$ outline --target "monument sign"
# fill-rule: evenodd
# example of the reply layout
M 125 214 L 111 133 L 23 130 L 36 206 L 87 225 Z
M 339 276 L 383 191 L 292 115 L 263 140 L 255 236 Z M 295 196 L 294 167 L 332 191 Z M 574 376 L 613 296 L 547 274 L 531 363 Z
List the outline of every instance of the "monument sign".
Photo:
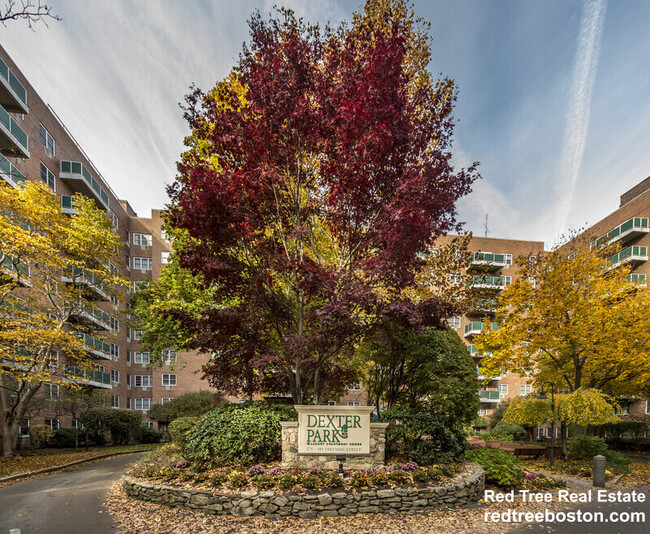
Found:
M 297 405 L 293 407 L 298 411 L 298 454 L 317 455 L 335 455 L 358 456 L 370 454 L 370 415 L 373 410 L 373 406 L 329 406 Z

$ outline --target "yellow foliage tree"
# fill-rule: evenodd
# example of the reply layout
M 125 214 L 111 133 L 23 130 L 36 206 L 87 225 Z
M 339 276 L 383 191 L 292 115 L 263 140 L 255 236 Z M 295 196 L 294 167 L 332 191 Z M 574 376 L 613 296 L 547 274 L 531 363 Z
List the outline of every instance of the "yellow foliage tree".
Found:
M 477 348 L 487 355 L 481 362 L 486 374 L 509 371 L 531 376 L 537 387 L 549 381 L 558 388 L 572 392 L 582 388 L 593 388 L 620 395 L 647 394 L 650 386 L 650 293 L 646 287 L 628 280 L 629 266 L 617 264 L 614 248 L 592 249 L 584 239 L 577 238 L 565 245 L 537 258 L 518 258 L 523 278 L 506 287 L 499 299 L 496 315 L 498 330 L 485 330 L 476 340 Z
M 70 216 L 62 214 L 56 195 L 44 185 L 29 180 L 23 188 L 13 189 L 1 183 L 0 192 L 0 401 L 3 414 L 3 451 L 5 456 L 13 456 L 21 422 L 30 401 L 45 382 L 77 388 L 95 367 L 87 345 L 97 343 L 96 333 L 111 329 L 110 316 L 95 305 L 94 301 L 106 300 L 115 295 L 112 287 L 125 283 L 110 263 L 116 260 L 120 242 L 105 211 L 100 210 L 90 199 L 77 195 L 73 199 L 74 214 Z

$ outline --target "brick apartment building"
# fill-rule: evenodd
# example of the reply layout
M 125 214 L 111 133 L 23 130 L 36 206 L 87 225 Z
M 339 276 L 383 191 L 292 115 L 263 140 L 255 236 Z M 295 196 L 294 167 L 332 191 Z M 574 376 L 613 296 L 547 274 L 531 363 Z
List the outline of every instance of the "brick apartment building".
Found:
M 92 347 L 98 373 L 89 384 L 104 389 L 110 396 L 112 406 L 145 412 L 155 403 L 161 403 L 190 391 L 210 390 L 197 372 L 208 358 L 191 354 L 169 354 L 169 363 L 161 368 L 148 368 L 149 355 L 141 349 L 137 333 L 127 327 L 124 309 L 135 284 L 156 279 L 172 248 L 161 231 L 161 211 L 153 209 L 150 218 L 138 217 L 127 201 L 118 199 L 108 183 L 94 166 L 52 109 L 45 104 L 0 45 L 0 177 L 14 187 L 26 179 L 40 179 L 58 194 L 63 212 L 71 213 L 71 195 L 77 191 L 91 198 L 110 216 L 123 243 L 118 271 L 133 282 L 120 301 L 101 300 L 96 305 L 110 317 L 110 326 L 100 344 L 102 350 Z M 592 240 L 622 243 L 618 262 L 632 262 L 634 276 L 643 283 L 649 272 L 647 251 L 650 244 L 647 219 L 650 214 L 650 177 L 623 195 L 618 210 L 586 230 Z M 470 242 L 471 264 L 468 271 L 477 275 L 475 282 L 484 291 L 491 291 L 496 299 L 503 288 L 519 277 L 514 260 L 521 255 L 535 255 L 543 251 L 543 242 L 474 237 Z M 482 383 L 480 415 L 489 415 L 499 402 L 520 395 L 530 394 L 533 390 L 527 378 L 509 373 Z M 471 338 L 480 331 L 486 312 L 482 310 L 466 316 L 449 318 L 449 323 L 464 341 L 479 368 L 480 361 Z M 366 403 L 365 393 L 359 385 L 351 385 L 346 394 L 331 404 L 362 405 Z M 632 399 L 626 410 L 631 415 L 650 417 L 650 401 Z M 70 426 L 73 422 L 62 418 L 58 421 L 41 413 L 32 423 L 47 421 L 52 426 Z
M 95 167 L 56 114 L 40 97 L 2 47 L 0 47 L 0 178 L 14 187 L 26 179 L 41 180 L 57 193 L 63 213 L 73 213 L 71 198 L 74 193 L 81 193 L 93 199 L 98 207 L 105 210 L 122 241 L 119 263 L 113 267 L 132 282 L 119 299 L 100 298 L 95 304 L 105 315 L 105 335 L 87 340 L 88 350 L 96 363 L 96 371 L 87 381 L 88 385 L 104 390 L 110 405 L 116 408 L 138 410 L 145 414 L 152 404 L 165 402 L 186 392 L 211 389 L 197 372 L 208 358 L 194 355 L 168 353 L 168 363 L 161 368 L 148 367 L 149 354 L 141 350 L 137 333 L 128 328 L 125 306 L 137 283 L 148 282 L 157 277 L 172 248 L 162 235 L 160 210 L 153 210 L 150 218 L 138 217 L 127 201 L 118 199 L 107 181 Z M 44 422 L 54 428 L 71 426 L 76 423 L 67 418 L 41 411 L 33 421 L 26 420 L 20 433 L 27 438 L 29 425 Z M 48 395 L 57 394 L 58 386 L 44 388 Z

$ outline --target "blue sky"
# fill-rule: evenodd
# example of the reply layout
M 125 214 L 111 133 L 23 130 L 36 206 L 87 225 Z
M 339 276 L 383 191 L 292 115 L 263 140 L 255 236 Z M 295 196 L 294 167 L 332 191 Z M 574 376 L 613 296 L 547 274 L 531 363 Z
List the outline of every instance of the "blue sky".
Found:
M 459 205 L 459 216 L 476 235 L 484 235 L 484 219 L 488 214 L 488 236 L 540 240 L 551 246 L 561 232 L 595 223 L 617 208 L 620 195 L 650 174 L 650 76 L 648 69 L 650 38 L 646 21 L 650 19 L 650 2 L 643 0 L 415 0 L 417 12 L 432 23 L 433 42 L 431 71 L 454 78 L 459 90 L 454 155 L 458 166 L 478 159 L 483 178 Z M 289 7 L 309 21 L 338 23 L 363 6 L 361 1 L 335 0 L 145 1 L 53 0 L 54 8 L 64 20 L 31 30 L 15 21 L 0 29 L 1 42 L 45 101 L 49 102 L 119 196 L 129 200 L 141 217 L 167 202 L 164 184 L 171 181 L 187 130 L 179 105 L 192 82 L 206 90 L 230 71 L 248 34 L 246 21 L 256 7 L 267 14 L 275 3 Z

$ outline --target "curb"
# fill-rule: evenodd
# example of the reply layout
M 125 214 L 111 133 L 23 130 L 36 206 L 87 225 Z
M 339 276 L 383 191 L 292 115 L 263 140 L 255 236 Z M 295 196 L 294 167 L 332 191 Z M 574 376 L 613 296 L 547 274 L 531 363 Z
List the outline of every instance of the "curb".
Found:
M 128 454 L 147 452 L 152 449 L 145 449 L 143 450 L 138 450 L 117 452 L 105 454 L 89 458 L 79 460 L 65 464 L 46 468 L 35 471 L 17 474 L 6 477 L 0 478 L 0 484 L 3 483 L 22 479 L 41 474 L 49 473 L 61 470 L 78 465 L 102 459 Z

